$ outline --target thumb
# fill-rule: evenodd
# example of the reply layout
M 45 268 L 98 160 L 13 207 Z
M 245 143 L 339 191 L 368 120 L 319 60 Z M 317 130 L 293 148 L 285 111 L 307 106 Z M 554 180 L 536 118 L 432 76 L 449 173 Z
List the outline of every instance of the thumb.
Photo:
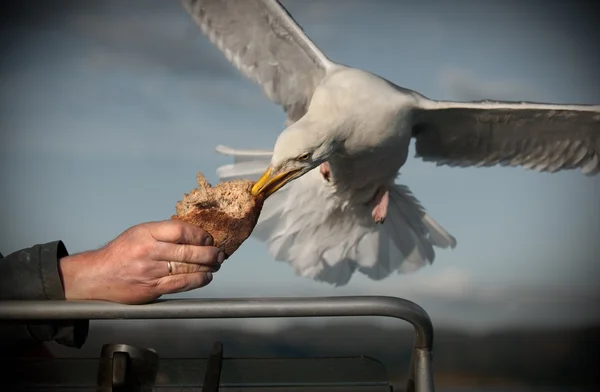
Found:
M 213 238 L 208 232 L 201 228 L 190 223 L 173 219 L 162 221 L 149 223 L 148 228 L 153 238 L 158 241 L 183 244 L 211 246 L 214 242 Z

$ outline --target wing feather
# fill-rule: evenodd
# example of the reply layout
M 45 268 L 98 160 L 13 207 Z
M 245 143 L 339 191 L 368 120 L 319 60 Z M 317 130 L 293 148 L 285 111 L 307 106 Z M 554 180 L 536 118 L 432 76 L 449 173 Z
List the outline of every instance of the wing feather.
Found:
M 334 65 L 303 32 L 301 28 L 282 5 L 276 0 L 181 0 L 185 9 L 209 39 L 241 73 L 261 86 L 265 94 L 270 100 L 283 107 L 288 117 L 288 122 L 295 122 L 305 114 L 314 90 L 329 68 Z
M 553 172 L 572 169 L 580 169 L 584 174 L 593 175 L 600 172 L 600 105 L 571 105 L 492 101 L 460 102 L 436 101 L 423 99 L 414 113 L 413 124 L 413 134 L 416 140 L 416 152 L 418 157 L 442 165 L 466 167 L 471 166 L 518 166 L 543 172 Z

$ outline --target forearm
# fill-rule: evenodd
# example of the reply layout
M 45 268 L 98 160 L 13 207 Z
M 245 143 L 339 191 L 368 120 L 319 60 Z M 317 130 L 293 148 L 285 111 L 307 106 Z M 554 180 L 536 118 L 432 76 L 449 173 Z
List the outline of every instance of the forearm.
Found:
M 14 252 L 4 257 L 0 254 L 0 300 L 66 300 L 65 293 L 60 275 L 59 263 L 61 259 L 67 257 L 68 253 L 62 241 L 56 241 L 31 247 Z M 81 347 L 87 338 L 89 324 L 88 320 L 58 320 L 52 321 L 29 322 L 25 324 L 13 323 L 1 323 L 3 339 L 25 340 L 41 342 L 48 341 L 55 341 L 60 344 L 75 347 Z

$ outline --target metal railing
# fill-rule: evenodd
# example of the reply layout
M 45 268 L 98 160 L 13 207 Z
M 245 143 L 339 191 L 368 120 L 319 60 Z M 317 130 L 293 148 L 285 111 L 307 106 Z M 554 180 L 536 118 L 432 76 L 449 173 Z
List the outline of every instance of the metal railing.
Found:
M 0 320 L 24 321 L 32 320 L 81 319 L 214 319 L 239 318 L 287 318 L 310 317 L 378 316 L 401 319 L 413 325 L 415 336 L 406 391 L 427 392 L 434 391 L 434 385 L 432 365 L 433 326 L 429 316 L 422 308 L 413 302 L 402 298 L 379 296 L 346 296 L 342 297 L 212 299 L 178 299 L 162 300 L 142 305 L 128 305 L 99 301 L 0 301 Z

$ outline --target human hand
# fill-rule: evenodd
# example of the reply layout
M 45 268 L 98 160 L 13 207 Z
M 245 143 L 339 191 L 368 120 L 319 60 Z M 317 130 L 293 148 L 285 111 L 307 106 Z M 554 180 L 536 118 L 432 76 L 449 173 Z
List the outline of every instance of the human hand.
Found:
M 225 255 L 219 248 L 213 246 L 213 238 L 208 232 L 194 225 L 179 220 L 164 220 L 166 221 L 144 223 L 129 228 L 102 248 L 62 258 L 59 262 L 59 269 L 63 283 L 66 299 L 91 300 L 105 300 L 122 303 L 135 304 L 150 302 L 165 294 L 187 291 L 205 286 L 212 281 L 212 273 L 218 271 Z M 169 274 L 168 260 L 173 268 Z

